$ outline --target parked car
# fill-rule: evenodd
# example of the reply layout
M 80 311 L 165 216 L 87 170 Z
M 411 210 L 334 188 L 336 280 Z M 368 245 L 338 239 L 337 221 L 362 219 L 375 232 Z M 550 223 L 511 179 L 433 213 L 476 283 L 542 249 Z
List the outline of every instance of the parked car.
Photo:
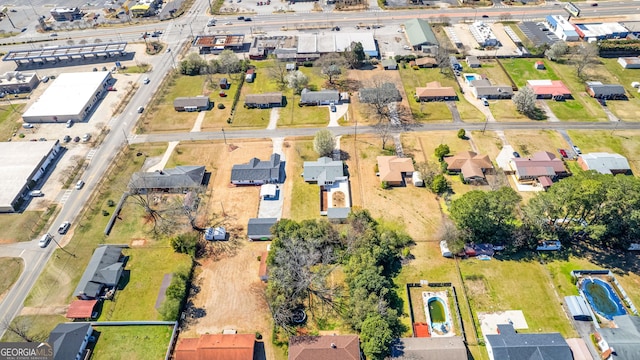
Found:
M 331 103 L 330 104 L 330 111 L 332 112 L 336 112 L 337 110 L 336 106 L 333 102 Z
M 578 155 L 582 154 L 581 149 L 577 146 L 573 146 L 573 148 L 577 155 L 578 153 Z
M 82 141 L 84 142 L 88 142 L 91 138 L 92 137 L 90 133 L 85 133 L 82 137 Z
M 72 121 L 74 120 L 68 120 L 66 123 L 66 127 L 68 128 L 72 127 L 74 122 Z
M 568 158 L 568 156 L 567 152 L 563 149 L 559 149 L 559 152 L 563 158 Z
M 75 136 L 73 139 L 74 142 L 79 142 L 80 141 L 80 137 L 79 136 Z
M 47 76 L 44 77 L 40 80 L 44 83 L 47 83 L 49 81 L 49 77 Z
M 489 102 L 488 102 L 487 98 L 482 98 L 481 100 L 484 106 L 489 106 Z
M 54 33 L 50 34 L 50 37 L 56 37 L 59 35 L 57 33 Z
M 59 226 L 58 231 L 58 233 L 61 235 L 67 234 L 66 233 L 70 227 L 70 223 L 69 221 L 65 221 Z
M 34 128 L 34 125 L 30 123 L 24 123 L 23 122 L 22 127 L 26 129 L 30 129 Z
M 29 196 L 34 197 L 40 197 L 44 196 L 44 193 L 40 190 L 33 190 L 29 192 Z
M 83 180 L 79 180 L 76 184 L 75 188 L 77 189 L 75 190 L 79 190 L 83 188 L 84 184 L 85 184 Z
M 52 239 L 52 237 L 49 233 L 45 233 L 41 238 L 38 243 L 41 248 L 45 248 L 49 243 Z
M 521 157 L 519 153 L 517 152 L 513 152 L 513 156 L 516 158 L 520 158 Z
M 71 141 L 72 139 L 69 135 L 65 135 L 63 139 L 64 142 L 67 143 Z
M 244 20 L 245 19 L 244 16 L 239 16 L 238 15 L 237 20 Z

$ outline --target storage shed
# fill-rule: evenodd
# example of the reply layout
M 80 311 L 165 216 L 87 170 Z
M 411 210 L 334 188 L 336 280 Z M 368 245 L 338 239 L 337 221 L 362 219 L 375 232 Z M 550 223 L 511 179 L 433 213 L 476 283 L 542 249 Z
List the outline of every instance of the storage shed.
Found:
M 565 296 L 564 299 L 567 306 L 571 315 L 575 320 L 584 321 L 592 321 L 592 314 L 587 303 L 583 297 L 579 296 Z

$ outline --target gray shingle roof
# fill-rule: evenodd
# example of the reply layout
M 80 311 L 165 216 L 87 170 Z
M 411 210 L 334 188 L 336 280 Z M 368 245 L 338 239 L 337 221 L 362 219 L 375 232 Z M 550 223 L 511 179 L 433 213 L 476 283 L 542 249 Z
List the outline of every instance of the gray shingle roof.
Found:
M 640 317 L 627 315 L 615 316 L 614 321 L 618 327 L 616 328 L 601 328 L 597 330 L 611 348 L 615 349 L 616 355 L 613 359 L 620 360 L 635 360 L 640 359 Z
M 336 90 L 329 90 L 311 91 L 306 88 L 302 90 L 301 95 L 300 103 L 305 104 L 317 104 L 327 102 L 333 102 L 338 103 L 340 99 L 340 93 Z
M 281 168 L 280 154 L 272 154 L 269 161 L 262 161 L 257 158 L 252 158 L 247 164 L 237 164 L 232 167 L 231 178 L 231 182 L 245 182 L 249 181 L 260 182 L 281 182 L 280 172 Z
M 62 360 L 75 359 L 83 345 L 84 339 L 92 325 L 88 323 L 60 323 L 51 332 L 47 341 L 53 348 L 54 355 L 53 360 Z
M 406 358 L 416 360 L 431 360 L 435 359 L 458 360 L 467 360 L 467 350 L 462 338 L 457 336 L 451 337 L 411 338 L 400 338 L 397 342 L 392 345 L 392 358 Z
M 129 183 L 129 189 L 135 192 L 145 189 L 164 189 L 168 190 L 175 189 L 195 189 L 202 185 L 205 173 L 205 166 L 177 166 L 179 167 L 164 170 L 157 172 L 138 172 L 133 174 Z
M 382 84 L 378 87 L 370 88 L 363 88 L 359 90 L 359 98 L 360 102 L 367 103 L 374 103 L 380 101 L 387 104 L 396 101 L 401 101 L 402 97 L 400 93 L 395 84 L 387 82 Z
M 594 92 L 595 96 L 603 96 L 622 95 L 626 94 L 624 87 L 622 85 L 614 84 L 603 84 L 600 82 L 587 82 L 587 86 Z
M 410 19 L 405 24 L 405 30 L 410 42 L 411 46 L 426 45 L 437 45 L 439 44 L 437 39 L 431 28 L 429 23 L 421 19 Z
M 250 94 L 246 95 L 245 100 L 245 104 L 267 105 L 272 104 L 282 104 L 283 98 L 282 92 L 270 92 L 272 93 L 254 94 Z
M 210 106 L 210 101 L 208 97 L 204 96 L 197 96 L 195 97 L 179 97 L 175 99 L 173 103 L 174 107 L 185 107 L 192 106 L 200 108 L 206 108 Z
M 269 239 L 273 237 L 270 228 L 279 220 L 276 218 L 250 218 L 248 222 L 247 230 L 247 234 L 249 238 L 254 239 Z
M 326 181 L 334 182 L 336 178 L 344 176 L 344 166 L 342 161 L 335 161 L 328 157 L 322 157 L 315 161 L 305 161 L 303 167 L 304 168 L 303 175 L 304 181 L 309 182 L 316 182 L 320 185 L 324 185 Z
M 85 295 L 88 297 L 97 297 L 102 289 L 103 285 L 116 285 L 122 273 L 124 264 L 120 260 L 122 253 L 122 249 L 117 246 L 111 246 L 105 245 L 97 248 L 94 252 L 74 292 L 74 296 Z
M 572 360 L 573 356 L 571 350 L 566 341 L 559 333 L 552 333 L 520 334 L 516 333 L 512 325 L 506 324 L 502 325 L 498 325 L 499 334 L 486 335 L 486 339 L 492 349 L 493 353 L 495 359 L 506 360 Z

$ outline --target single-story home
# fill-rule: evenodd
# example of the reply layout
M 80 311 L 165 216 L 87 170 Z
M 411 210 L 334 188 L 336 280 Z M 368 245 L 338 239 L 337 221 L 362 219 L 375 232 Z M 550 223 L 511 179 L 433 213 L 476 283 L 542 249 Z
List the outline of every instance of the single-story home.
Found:
M 467 360 L 467 349 L 462 337 L 456 336 L 450 337 L 423 337 L 401 338 L 394 342 L 391 349 L 391 359 L 397 359 L 428 360 Z
M 627 99 L 626 91 L 622 85 L 616 84 L 604 84 L 599 81 L 587 81 L 586 84 L 586 90 L 589 95 L 594 98 L 603 99 L 612 99 L 616 100 L 621 99 Z
M 197 96 L 195 97 L 179 97 L 174 100 L 173 104 L 175 111 L 183 111 L 190 112 L 208 110 L 211 108 L 212 104 L 208 96 Z
M 246 95 L 245 100 L 245 107 L 250 108 L 262 108 L 283 107 L 284 105 L 285 99 L 282 92 L 269 92 L 271 93 L 255 94 L 250 94 Z
M 96 318 L 98 313 L 95 310 L 96 305 L 98 304 L 98 300 L 74 300 L 70 305 L 65 316 L 66 318 L 75 320 L 76 319 L 82 319 L 86 320 Z
M 238 360 L 253 360 L 255 348 L 255 334 L 206 334 L 196 338 L 180 338 L 177 342 L 173 358 L 175 360 L 225 360 L 229 359 Z
M 558 360 L 566 360 L 573 359 L 572 352 L 567 343 L 560 333 L 537 333 L 521 334 L 517 333 L 511 324 L 498 324 L 498 334 L 489 334 L 485 335 L 486 345 L 490 360 L 519 359 Z
M 271 227 L 279 220 L 276 218 L 250 218 L 248 221 L 247 231 L 247 235 L 250 240 L 269 240 L 273 238 L 273 234 L 271 232 Z
M 235 185 L 260 185 L 268 183 L 282 183 L 284 180 L 284 162 L 281 161 L 279 154 L 272 154 L 269 160 L 263 161 L 257 158 L 252 158 L 247 164 L 239 164 L 233 165 L 231 173 L 231 183 Z
M 437 66 L 437 62 L 435 58 L 431 57 L 424 57 L 420 58 L 416 58 L 415 61 L 415 65 L 422 68 L 432 68 Z
M 614 153 L 613 154 L 601 152 L 602 153 L 593 153 L 583 154 L 578 157 L 578 163 L 583 170 L 594 170 L 602 174 L 631 174 L 631 169 L 628 160 L 622 155 Z
M 247 70 L 245 76 L 245 81 L 249 83 L 252 83 L 255 79 L 256 74 L 254 68 L 251 68 Z
M 309 183 L 317 183 L 320 188 L 320 214 L 327 216 L 330 222 L 341 223 L 345 221 L 351 211 L 351 199 L 349 181 L 343 162 L 338 160 L 335 161 L 328 157 L 322 157 L 315 161 L 310 161 L 304 162 L 303 179 Z
M 488 79 L 483 79 L 479 80 L 472 80 L 470 83 L 470 89 L 476 98 L 480 99 L 484 98 L 489 99 L 511 99 L 514 94 L 512 87 L 509 85 L 492 85 Z
M 93 332 L 93 329 L 90 323 L 82 322 L 84 323 L 60 323 L 52 330 L 46 342 L 53 348 L 53 360 L 85 359 L 85 352 L 91 336 Z
M 106 245 L 102 245 L 95 250 L 74 292 L 74 296 L 83 300 L 96 299 L 100 297 L 105 288 L 116 288 L 124 269 L 125 258 L 122 254 L 122 249 L 120 246 Z
M 198 190 L 203 187 L 205 180 L 205 166 L 178 166 L 176 167 L 153 172 L 137 172 L 132 175 L 128 185 L 130 193 L 134 194 L 138 193 L 159 192 L 182 193 L 188 191 Z
M 359 97 L 359 101 L 362 103 L 377 103 L 381 101 L 385 103 L 398 102 L 402 100 L 402 96 L 394 83 L 389 82 L 385 82 L 378 87 L 370 88 L 361 88 L 358 93 Z
M 480 155 L 471 151 L 465 151 L 450 157 L 445 157 L 444 160 L 448 165 L 447 170 L 452 172 L 461 173 L 466 181 L 485 181 L 485 173 L 493 171 L 493 165 L 488 156 L 489 155 Z
M 562 81 L 558 80 L 527 80 L 527 85 L 532 88 L 538 99 L 547 99 L 562 100 L 572 98 L 572 95 L 570 91 Z
M 628 315 L 613 316 L 613 321 L 616 327 L 606 328 L 604 327 L 597 329 L 596 336 L 597 343 L 603 355 L 602 359 L 623 360 L 637 360 L 640 355 L 640 317 Z
M 341 99 L 340 93 L 336 90 L 329 89 L 329 90 L 312 91 L 306 88 L 302 90 L 299 104 L 301 105 L 316 106 L 321 105 L 338 104 Z
M 384 70 L 397 70 L 398 66 L 397 62 L 392 58 L 388 59 L 382 60 L 381 64 Z
M 326 360 L 330 359 L 349 360 L 358 360 L 362 359 L 359 342 L 359 337 L 356 335 L 328 335 L 324 336 L 291 336 L 289 341 L 288 360 Z
M 219 81 L 219 85 L 220 89 L 228 89 L 230 88 L 230 84 L 226 78 L 221 78 Z
M 411 177 L 415 170 L 412 158 L 400 158 L 396 156 L 378 156 L 377 160 L 379 176 L 381 182 L 385 182 L 391 186 L 401 186 L 405 185 L 405 177 Z
M 465 60 L 467 64 L 470 68 L 477 68 L 481 67 L 481 63 L 477 57 L 478 56 L 468 55 Z
M 509 163 L 511 168 L 515 173 L 517 179 L 524 182 L 531 181 L 537 181 L 545 187 L 551 186 L 553 180 L 559 177 L 569 176 L 569 174 L 563 162 L 551 153 L 545 151 L 541 151 L 533 154 L 532 158 L 512 158 Z
M 435 81 L 427 83 L 425 87 L 417 87 L 416 90 L 415 97 L 417 101 L 439 101 L 458 100 L 457 92 L 451 87 L 442 87 L 439 81 Z
M 619 57 L 617 61 L 624 69 L 640 69 L 640 57 Z
M 331 185 L 338 180 L 345 180 L 349 177 L 345 175 L 344 163 L 338 160 L 334 160 L 328 157 L 322 157 L 315 161 L 305 161 L 303 164 L 303 177 L 305 182 L 312 183 L 316 183 L 320 186 Z

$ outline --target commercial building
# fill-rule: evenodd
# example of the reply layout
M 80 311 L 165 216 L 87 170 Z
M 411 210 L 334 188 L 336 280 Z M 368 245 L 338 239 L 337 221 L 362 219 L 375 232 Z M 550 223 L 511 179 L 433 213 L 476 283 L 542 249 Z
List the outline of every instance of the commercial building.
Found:
M 82 13 L 78 7 L 68 8 L 61 7 L 57 7 L 50 10 L 50 15 L 57 21 L 70 21 L 77 20 L 82 18 Z
M 573 24 L 572 24 L 566 19 L 560 15 L 548 15 L 545 19 L 549 26 L 552 32 L 559 38 L 565 41 L 579 41 L 580 37 Z
M 112 42 L 108 43 L 103 43 L 87 45 L 59 46 L 47 46 L 42 48 L 21 50 L 10 50 L 2 59 L 2 61 L 14 61 L 16 65 L 27 64 L 47 63 L 50 61 L 54 62 L 66 60 L 78 60 L 91 59 L 95 61 L 111 61 L 110 57 L 119 57 L 127 55 L 126 48 L 128 42 Z
M 255 60 L 264 59 L 273 54 L 279 61 L 295 61 L 300 63 L 306 61 L 311 61 L 317 59 L 323 54 L 330 53 L 343 52 L 349 50 L 352 43 L 362 43 L 364 54 L 370 57 L 379 57 L 379 52 L 373 34 L 366 32 L 361 33 L 341 33 L 319 34 L 304 34 L 297 36 L 258 36 L 254 38 L 251 44 L 249 52 L 249 58 Z
M 216 54 L 221 52 L 224 50 L 230 50 L 235 51 L 242 50 L 244 46 L 244 35 L 240 34 L 233 34 L 229 35 L 198 35 L 193 42 L 193 46 L 199 48 L 200 55 L 210 53 Z
M 61 151 L 61 147 L 59 142 L 46 141 L 48 142 L 0 142 L 0 172 L 2 175 L 0 178 L 0 212 L 15 212 L 19 210 L 22 200 L 26 195 L 33 185 L 37 183 L 46 173 L 50 165 L 54 162 Z
M 469 30 L 475 39 L 481 47 L 494 47 L 501 46 L 497 38 L 489 25 L 481 21 L 476 21 L 469 26 Z
M 24 93 L 32 91 L 38 85 L 40 81 L 36 73 L 25 73 L 17 71 L 11 71 L 0 75 L 0 93 Z
M 139 0 L 136 4 L 130 7 L 130 12 L 133 17 L 143 17 L 155 15 L 157 9 L 162 2 L 161 0 Z
M 86 117 L 107 91 L 109 83 L 112 78 L 110 71 L 100 71 L 96 72 L 68 73 L 63 73 L 58 76 L 44 93 L 27 109 L 23 115 L 23 121 L 31 123 L 41 123 L 45 122 L 64 123 L 70 120 L 78 122 L 84 121 Z
M 626 38 L 629 34 L 629 30 L 617 22 L 608 22 L 604 23 L 588 23 L 574 24 L 577 33 L 584 41 L 592 41 L 610 39 L 615 39 Z
M 430 25 L 427 21 L 420 19 L 411 19 L 404 24 L 405 28 L 405 33 L 408 39 L 410 46 L 415 50 L 420 50 L 424 52 L 432 52 L 431 49 L 440 45 Z

